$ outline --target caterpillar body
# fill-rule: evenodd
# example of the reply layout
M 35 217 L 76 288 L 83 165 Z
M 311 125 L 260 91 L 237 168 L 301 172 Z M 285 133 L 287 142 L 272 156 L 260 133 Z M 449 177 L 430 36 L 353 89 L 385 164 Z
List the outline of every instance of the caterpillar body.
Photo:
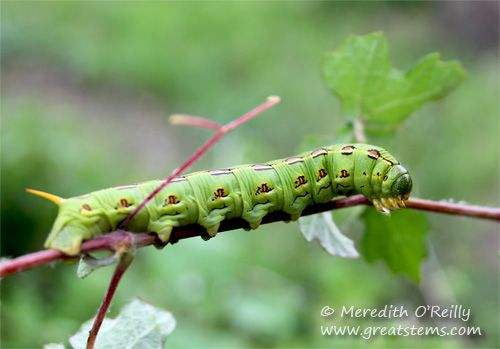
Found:
M 296 156 L 261 164 L 246 165 L 232 168 L 197 172 L 175 178 L 124 226 L 125 231 L 156 233 L 162 242 L 168 242 L 173 228 L 197 223 L 205 228 L 209 237 L 215 236 L 222 220 L 240 217 L 248 222 L 250 228 L 256 229 L 266 214 L 275 211 L 282 211 L 290 215 L 291 220 L 297 220 L 306 206 L 315 203 L 326 203 L 336 196 L 362 194 L 371 201 L 380 212 L 402 208 L 412 189 L 412 180 L 407 170 L 388 152 L 380 147 L 364 144 L 342 144 L 319 149 Z M 72 256 L 78 253 L 82 242 L 114 230 L 152 192 L 161 185 L 162 179 L 137 184 L 114 187 L 67 199 L 31 189 L 26 190 L 51 200 L 60 206 L 58 215 L 44 247 L 58 249 Z

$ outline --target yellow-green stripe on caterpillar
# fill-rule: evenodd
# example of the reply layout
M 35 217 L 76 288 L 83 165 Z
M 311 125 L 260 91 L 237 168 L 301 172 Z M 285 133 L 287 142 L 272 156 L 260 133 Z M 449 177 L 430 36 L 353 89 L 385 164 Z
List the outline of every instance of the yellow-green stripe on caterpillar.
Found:
M 173 228 L 194 224 L 203 226 L 210 237 L 215 236 L 222 221 L 226 219 L 241 218 L 249 223 L 250 228 L 255 229 L 259 226 L 264 216 L 273 211 L 282 211 L 290 215 L 292 221 L 297 219 L 309 204 L 329 202 L 333 197 L 362 194 L 371 201 L 380 212 L 402 208 L 412 189 L 412 180 L 407 170 L 390 154 L 382 148 L 365 144 L 341 144 L 319 149 L 296 156 L 263 164 L 246 165 L 232 168 L 198 172 L 175 178 L 126 224 L 124 230 L 132 232 L 155 232 L 164 244 L 168 242 Z M 162 183 L 161 179 L 132 185 L 114 187 L 67 199 L 43 192 L 28 189 L 27 191 L 49 199 L 59 205 L 59 212 L 52 229 L 45 243 L 45 247 L 57 249 L 73 256 L 78 253 L 82 242 L 112 231 L 152 192 Z

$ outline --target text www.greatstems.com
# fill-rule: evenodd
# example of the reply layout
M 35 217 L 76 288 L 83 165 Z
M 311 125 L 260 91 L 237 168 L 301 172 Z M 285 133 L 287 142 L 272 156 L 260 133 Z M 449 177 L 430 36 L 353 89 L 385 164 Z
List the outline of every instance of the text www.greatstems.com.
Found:
M 446 327 L 434 327 L 404 326 L 400 325 L 396 327 L 380 327 L 370 326 L 363 329 L 362 326 L 321 326 L 321 333 L 325 336 L 360 336 L 365 339 L 368 339 L 375 335 L 390 336 L 425 336 L 430 335 L 445 336 L 482 335 L 481 332 L 480 327 L 450 327 L 449 329 Z

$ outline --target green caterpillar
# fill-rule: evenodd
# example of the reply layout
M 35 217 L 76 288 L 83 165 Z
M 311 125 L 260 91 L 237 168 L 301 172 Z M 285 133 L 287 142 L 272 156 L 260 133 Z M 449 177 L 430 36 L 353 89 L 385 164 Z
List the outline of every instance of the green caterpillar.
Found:
M 251 229 L 256 229 L 266 214 L 275 211 L 282 211 L 290 215 L 292 220 L 297 220 L 306 206 L 315 203 L 326 203 L 336 196 L 347 196 L 360 193 L 373 202 L 374 206 L 382 212 L 403 207 L 412 189 L 412 180 L 406 169 L 390 154 L 385 149 L 365 144 L 344 144 L 319 149 L 293 157 L 274 161 L 264 164 L 245 165 L 239 167 L 198 172 L 175 178 L 126 224 L 124 230 L 134 232 L 155 232 L 163 243 L 168 242 L 173 228 L 197 223 L 206 229 L 209 237 L 215 236 L 222 220 L 239 217 L 247 221 Z M 67 199 L 39 191 L 27 189 L 27 191 L 51 200 L 61 207 L 52 229 L 45 243 L 45 247 L 57 249 L 73 256 L 78 253 L 82 242 L 112 231 L 151 193 L 161 184 L 162 179 L 137 184 L 114 187 Z

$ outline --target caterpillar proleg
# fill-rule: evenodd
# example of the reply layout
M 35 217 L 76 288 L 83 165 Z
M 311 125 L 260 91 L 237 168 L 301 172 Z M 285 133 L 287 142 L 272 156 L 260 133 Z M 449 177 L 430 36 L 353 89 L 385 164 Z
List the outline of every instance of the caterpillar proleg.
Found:
M 246 165 L 232 168 L 196 172 L 175 178 L 126 224 L 124 231 L 156 233 L 162 242 L 168 242 L 173 228 L 197 223 L 205 228 L 209 237 L 215 236 L 222 221 L 227 219 L 241 218 L 248 222 L 250 228 L 257 229 L 266 214 L 275 211 L 282 211 L 290 215 L 291 220 L 297 220 L 307 205 L 328 202 L 334 197 L 362 194 L 371 201 L 378 210 L 383 212 L 404 207 L 404 201 L 408 199 L 412 188 L 412 181 L 408 172 L 392 155 L 382 148 L 365 144 L 340 144 L 263 164 Z M 57 249 L 71 255 L 77 254 L 83 241 L 114 231 L 123 220 L 152 192 L 161 184 L 162 179 L 137 184 L 114 187 L 67 199 L 50 194 L 30 189 L 26 191 L 46 198 L 59 205 L 59 212 L 51 231 L 45 243 L 45 247 Z

